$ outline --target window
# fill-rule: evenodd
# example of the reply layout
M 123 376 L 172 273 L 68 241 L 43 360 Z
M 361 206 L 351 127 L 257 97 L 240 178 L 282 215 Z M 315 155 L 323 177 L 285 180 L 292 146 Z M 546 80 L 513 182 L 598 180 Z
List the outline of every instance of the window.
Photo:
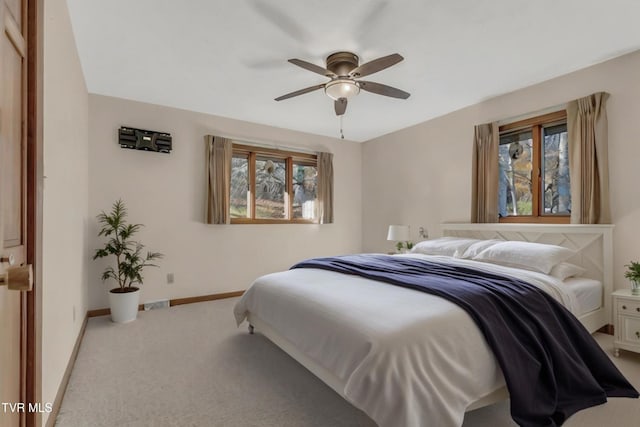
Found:
M 566 112 L 561 111 L 505 125 L 500 127 L 499 154 L 498 211 L 501 222 L 530 222 L 569 223 L 571 204 Z
M 237 144 L 233 144 L 230 199 L 230 211 L 231 223 L 311 223 L 316 222 L 317 165 L 316 155 L 263 148 Z
M 315 162 L 298 162 L 294 161 L 293 166 L 293 173 L 292 177 L 293 183 L 293 219 L 314 219 L 315 215 L 315 209 L 317 189 L 317 166 Z

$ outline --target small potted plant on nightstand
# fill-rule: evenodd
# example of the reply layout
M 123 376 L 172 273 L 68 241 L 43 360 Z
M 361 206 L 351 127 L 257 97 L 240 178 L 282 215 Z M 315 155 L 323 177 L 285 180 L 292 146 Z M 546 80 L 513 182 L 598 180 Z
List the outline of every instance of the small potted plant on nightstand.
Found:
M 625 273 L 625 277 L 631 281 L 631 293 L 634 295 L 640 295 L 640 262 L 632 261 L 624 266 L 627 267 L 627 271 Z
M 131 239 L 143 225 L 139 224 L 128 224 L 126 220 L 127 212 L 123 200 L 117 200 L 113 205 L 110 213 L 101 212 L 97 217 L 99 223 L 102 227 L 98 235 L 108 239 L 103 248 L 97 249 L 93 259 L 111 256 L 115 257 L 116 267 L 110 266 L 106 268 L 102 275 L 103 282 L 109 279 L 113 279 L 118 283 L 118 287 L 110 290 L 109 297 L 112 322 L 123 323 L 135 320 L 137 316 L 139 297 L 139 288 L 135 285 L 142 285 L 143 281 L 142 273 L 144 268 L 150 266 L 157 266 L 149 262 L 163 257 L 161 253 L 151 252 L 143 253 L 144 245 Z
M 408 252 L 412 249 L 414 245 L 413 243 L 409 241 L 405 241 L 405 242 L 400 241 L 396 243 L 396 248 L 398 253 L 404 253 Z

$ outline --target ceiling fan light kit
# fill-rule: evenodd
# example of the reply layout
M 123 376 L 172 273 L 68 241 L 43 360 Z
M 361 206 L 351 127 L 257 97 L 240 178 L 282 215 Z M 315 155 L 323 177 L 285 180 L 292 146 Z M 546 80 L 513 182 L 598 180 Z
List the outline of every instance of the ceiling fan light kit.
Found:
M 326 95 L 334 100 L 334 108 L 337 116 L 345 115 L 348 99 L 358 95 L 361 89 L 375 94 L 402 99 L 407 99 L 411 94 L 396 88 L 378 83 L 356 80 L 362 77 L 381 71 L 403 60 L 402 56 L 396 53 L 359 65 L 359 57 L 352 52 L 337 52 L 328 56 L 326 60 L 326 68 L 298 59 L 290 59 L 289 62 L 307 70 L 328 77 L 330 81 L 286 94 L 275 99 L 279 101 L 314 91 L 323 88 Z
M 329 82 L 324 86 L 325 94 L 334 100 L 339 100 L 340 98 L 344 98 L 348 99 L 356 95 L 360 92 L 360 88 L 358 84 L 354 81 L 350 79 L 337 79 Z

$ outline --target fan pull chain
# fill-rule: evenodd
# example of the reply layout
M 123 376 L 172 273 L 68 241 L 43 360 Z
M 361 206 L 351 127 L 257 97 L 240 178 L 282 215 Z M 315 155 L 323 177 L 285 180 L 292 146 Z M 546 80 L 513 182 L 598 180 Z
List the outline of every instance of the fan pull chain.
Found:
M 341 139 L 343 139 L 344 141 L 343 124 L 343 116 L 345 115 L 341 115 L 339 116 L 340 124 L 340 133 Z

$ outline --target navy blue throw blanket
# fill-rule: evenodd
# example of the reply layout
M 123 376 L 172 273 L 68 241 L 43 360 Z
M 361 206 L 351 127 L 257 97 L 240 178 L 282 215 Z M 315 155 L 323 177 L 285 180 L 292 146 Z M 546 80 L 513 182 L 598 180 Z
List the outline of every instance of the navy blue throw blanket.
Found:
M 470 268 L 443 264 L 412 258 L 367 254 L 313 259 L 298 263 L 291 268 L 317 268 L 355 275 L 421 291 L 441 297 L 460 306 L 473 318 L 490 346 L 502 369 L 510 396 L 512 417 L 520 426 L 559 426 L 570 416 L 581 409 L 605 403 L 608 397 L 638 397 L 638 393 L 624 377 L 575 316 L 548 294 L 533 285 L 517 279 L 485 272 Z

